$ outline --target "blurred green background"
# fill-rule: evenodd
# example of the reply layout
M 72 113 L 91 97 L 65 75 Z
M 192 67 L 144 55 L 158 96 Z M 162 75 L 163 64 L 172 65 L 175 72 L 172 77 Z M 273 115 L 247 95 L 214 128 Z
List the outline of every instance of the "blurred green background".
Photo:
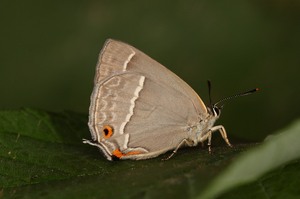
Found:
M 213 1 L 198 0 L 162 1 L 157 0 L 147 1 L 99 1 L 93 0 L 53 1 L 6 1 L 0 2 L 0 20 L 1 24 L 0 39 L 0 88 L 1 94 L 0 109 L 27 107 L 34 107 L 53 111 L 68 110 L 87 113 L 93 84 L 94 71 L 100 49 L 107 38 L 114 38 L 131 44 L 155 59 L 177 74 L 195 89 L 204 101 L 208 101 L 206 80 L 210 79 L 213 85 L 212 98 L 216 101 L 223 97 L 253 88 L 259 87 L 262 91 L 251 96 L 235 100 L 226 104 L 219 122 L 225 126 L 229 135 L 250 140 L 261 140 L 268 134 L 288 124 L 299 115 L 300 87 L 299 75 L 300 67 L 300 1 L 291 0 Z

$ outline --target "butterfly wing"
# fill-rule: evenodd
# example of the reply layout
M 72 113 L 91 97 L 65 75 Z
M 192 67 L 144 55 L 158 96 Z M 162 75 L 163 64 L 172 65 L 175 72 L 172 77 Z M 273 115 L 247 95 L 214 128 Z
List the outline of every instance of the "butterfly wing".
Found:
M 207 112 L 206 107 L 200 98 L 190 86 L 169 70 L 151 58 L 135 48 L 127 44 L 109 39 L 105 44 L 103 49 L 100 54 L 98 63 L 96 68 L 95 85 L 91 98 L 89 125 L 93 139 L 98 147 L 102 150 L 109 160 L 113 156 L 126 159 L 141 159 L 153 157 L 174 148 L 184 139 L 188 137 L 188 127 L 196 124 L 202 118 L 206 116 Z

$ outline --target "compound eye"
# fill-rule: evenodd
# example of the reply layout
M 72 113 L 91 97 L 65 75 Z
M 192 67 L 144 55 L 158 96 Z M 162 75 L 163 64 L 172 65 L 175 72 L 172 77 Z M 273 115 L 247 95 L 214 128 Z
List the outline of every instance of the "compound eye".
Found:
M 213 110 L 214 116 L 219 116 L 220 114 L 220 108 L 216 107 L 213 107 Z

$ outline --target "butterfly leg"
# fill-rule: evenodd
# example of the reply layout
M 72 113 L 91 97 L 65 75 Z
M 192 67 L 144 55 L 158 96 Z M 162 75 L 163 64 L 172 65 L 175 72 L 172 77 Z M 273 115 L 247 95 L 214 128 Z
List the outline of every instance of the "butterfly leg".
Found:
M 201 139 L 200 142 L 204 143 L 203 142 L 206 140 L 208 140 L 208 150 L 210 154 L 211 152 L 211 145 L 212 133 L 216 131 L 219 131 L 222 137 L 226 143 L 229 147 L 232 147 L 231 143 L 230 143 L 228 138 L 227 135 L 225 128 L 221 125 L 217 125 L 219 126 L 215 126 L 210 129 L 209 130 Z
M 191 141 L 187 139 L 183 139 L 177 146 L 173 151 L 172 154 L 170 154 L 167 158 L 161 159 L 164 160 L 168 160 L 175 155 L 175 154 L 179 148 L 187 144 L 188 145 L 192 145 Z
M 232 147 L 231 143 L 230 143 L 228 138 L 227 135 L 225 128 L 221 125 L 216 126 L 212 127 L 209 131 L 210 131 L 210 133 L 208 137 L 208 142 L 210 147 L 211 141 L 211 137 L 213 132 L 218 131 L 219 131 L 222 137 L 226 143 L 229 147 Z
M 210 154 L 211 152 L 211 140 L 212 136 L 212 132 L 211 129 L 208 133 L 208 142 L 207 146 L 208 144 L 208 150 Z

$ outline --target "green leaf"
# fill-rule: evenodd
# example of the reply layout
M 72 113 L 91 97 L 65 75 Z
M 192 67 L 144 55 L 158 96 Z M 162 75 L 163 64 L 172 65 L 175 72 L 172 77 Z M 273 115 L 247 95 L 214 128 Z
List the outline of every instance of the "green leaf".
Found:
M 287 187 L 277 182 L 279 178 L 283 182 L 300 182 L 295 179 L 300 179 L 298 172 L 300 165 L 297 161 L 287 165 L 287 161 L 296 158 L 298 153 L 291 148 L 285 149 L 292 143 L 296 143 L 298 138 L 292 137 L 289 132 L 298 131 L 299 123 L 283 131 L 281 135 L 276 136 L 260 146 L 256 144 L 243 144 L 237 145 L 233 148 L 229 148 L 224 145 L 214 147 L 212 155 L 208 153 L 207 148 L 201 146 L 197 147 L 181 149 L 174 157 L 167 161 L 162 161 L 168 154 L 153 159 L 141 161 L 122 161 L 108 162 L 95 147 L 82 144 L 82 138 L 91 138 L 87 125 L 87 115 L 70 112 L 55 113 L 28 109 L 11 111 L 0 111 L 0 198 L 196 198 L 204 194 L 213 197 L 232 188 L 234 192 L 227 192 L 221 196 L 227 198 L 238 196 L 234 193 L 246 194 L 261 193 L 262 182 L 266 193 L 277 193 L 271 190 L 284 190 L 279 192 L 283 195 L 287 193 L 297 194 L 292 185 Z M 269 159 L 280 159 L 281 162 L 265 165 L 266 160 L 257 159 L 264 153 L 265 147 L 274 141 L 277 156 L 270 153 Z M 234 179 L 241 181 L 237 184 L 231 183 L 231 186 L 222 184 L 217 185 L 224 188 L 213 196 L 210 191 L 214 190 L 220 179 L 231 177 L 232 169 L 237 173 Z M 243 177 L 239 172 L 249 173 L 249 167 L 251 172 L 260 174 L 251 178 L 255 182 L 243 186 L 239 186 Z M 247 164 L 243 163 L 251 153 L 245 152 L 253 148 L 256 152 L 256 160 Z M 271 170 L 281 165 L 282 167 L 260 178 L 263 173 Z M 293 139 L 283 143 L 276 140 Z M 290 150 L 289 157 L 282 151 Z M 233 165 L 240 165 L 240 168 Z
M 232 188 L 248 182 L 251 182 L 259 178 L 264 174 L 280 166 L 283 166 L 293 160 L 299 159 L 300 155 L 300 120 L 294 123 L 289 127 L 271 136 L 260 146 L 248 152 L 240 157 L 217 178 L 212 183 L 208 189 L 197 198 L 214 198 L 224 192 Z M 297 180 L 299 186 L 300 180 L 299 175 L 297 171 L 298 178 L 292 176 L 291 181 Z M 299 161 L 291 168 L 295 168 L 299 169 Z M 265 189 L 261 180 L 260 183 L 261 189 Z M 265 194 L 266 196 L 270 194 L 265 190 Z M 290 195 L 287 192 L 285 196 Z M 276 181 L 279 179 L 273 179 Z M 300 191 L 297 192 L 300 194 Z

